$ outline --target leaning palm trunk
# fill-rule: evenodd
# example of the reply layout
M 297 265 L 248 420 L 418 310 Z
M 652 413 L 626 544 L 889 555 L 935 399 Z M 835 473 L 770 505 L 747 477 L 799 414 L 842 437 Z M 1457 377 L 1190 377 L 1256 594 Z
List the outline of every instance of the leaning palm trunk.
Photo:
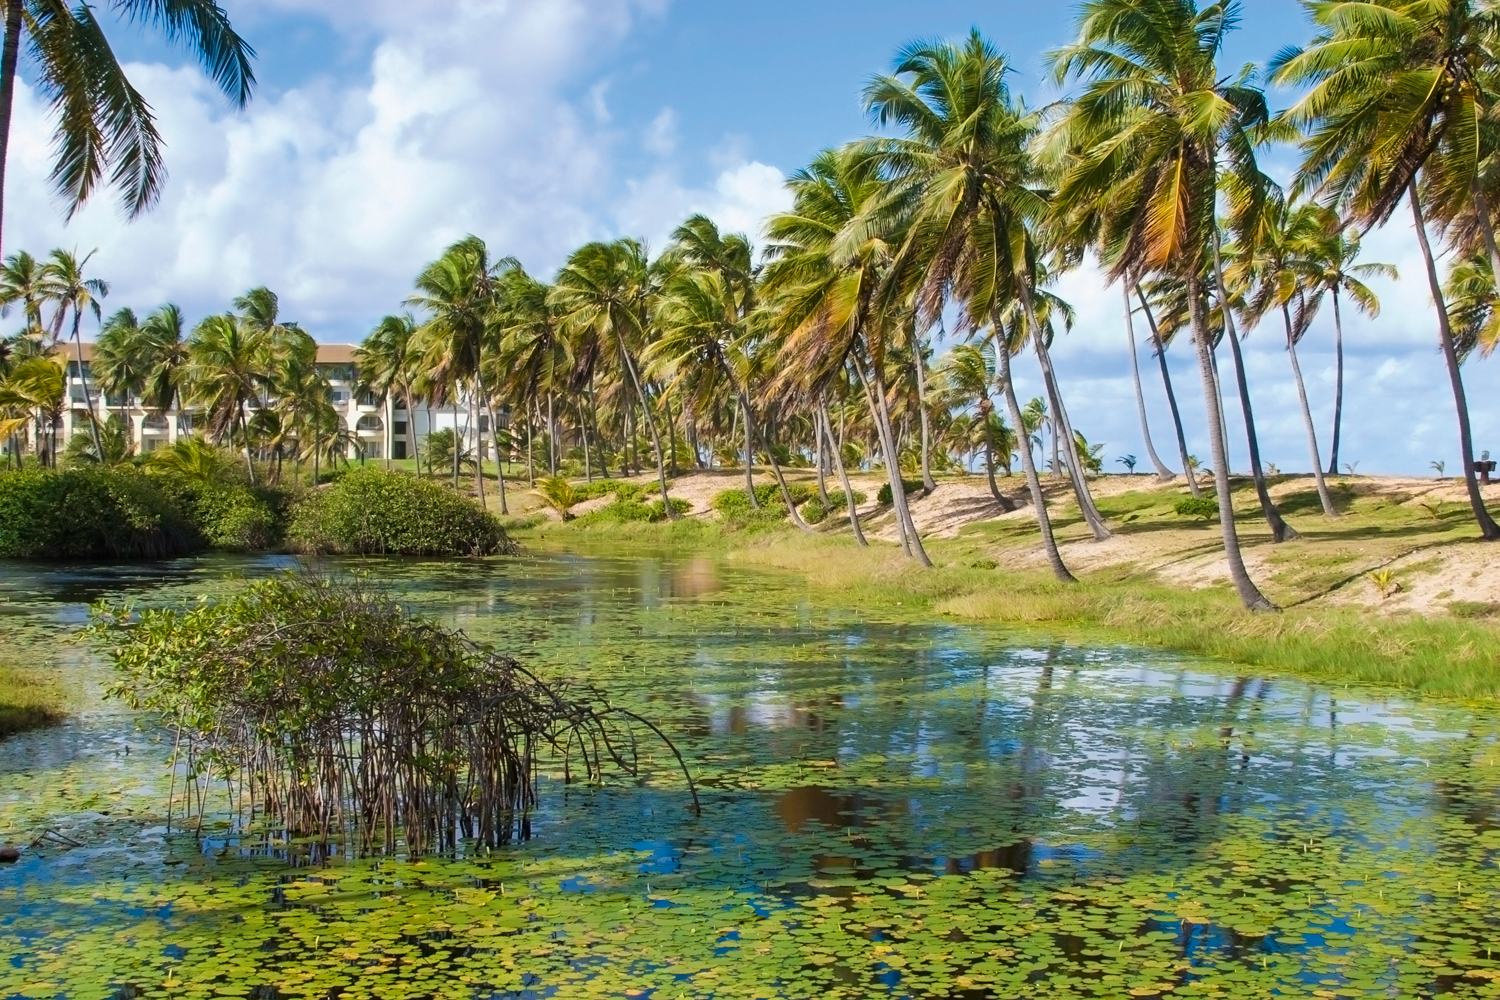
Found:
M 483 436 L 479 416 L 482 406 L 481 401 L 478 397 L 477 374 L 476 383 L 470 387 L 469 415 L 475 443 L 474 454 L 476 496 L 481 507 L 486 507 L 483 468 Z M 468 438 L 468 429 L 464 437 Z
M 1325 515 L 1336 518 L 1339 514 L 1333 504 L 1321 467 L 1321 452 L 1317 442 L 1315 429 L 1296 348 L 1296 343 L 1289 311 L 1284 302 L 1281 308 L 1286 329 L 1288 355 L 1293 372 L 1308 441 L 1317 491 Z
M 993 430 L 988 419 L 993 410 L 993 405 L 987 394 L 981 401 L 979 412 L 984 424 L 984 440 L 985 462 L 988 486 L 994 500 L 1008 513 L 1018 509 L 1015 501 L 1000 492 L 995 477 L 994 445 Z
M 1155 451 L 1151 436 L 1139 369 L 1136 343 L 1133 326 L 1133 311 L 1131 307 L 1129 295 L 1129 280 L 1122 282 L 1125 320 L 1133 384 L 1143 439 L 1146 450 L 1155 470 L 1159 482 L 1168 482 L 1175 476 L 1164 464 Z
M 739 396 L 744 424 L 745 470 L 746 490 L 751 508 L 757 510 L 761 507 L 756 494 L 753 478 L 754 446 L 753 419 L 743 392 Z
M 669 520 L 675 521 L 679 516 L 673 507 L 668 492 L 665 463 L 660 435 L 647 398 L 644 392 L 633 362 L 626 347 L 622 336 L 616 334 L 619 339 L 619 346 L 624 364 L 641 405 L 652 441 L 656 459 L 659 482 L 661 488 L 665 513 Z
M 1183 424 L 1172 384 L 1168 365 L 1165 358 L 1165 348 L 1148 302 L 1138 282 L 1135 282 L 1134 290 L 1140 302 L 1152 336 L 1152 340 L 1172 418 L 1184 473 L 1191 493 L 1195 498 L 1201 496 L 1201 490 L 1189 459 Z
M 915 331 L 912 339 L 918 409 L 920 416 L 921 444 L 921 473 L 924 487 L 929 493 L 937 488 L 931 473 L 930 457 L 931 441 L 930 419 L 926 403 L 925 375 L 920 338 L 916 336 Z
M 831 508 L 831 499 L 826 488 L 827 452 L 819 416 L 814 414 L 814 451 L 816 470 L 816 482 L 818 497 L 825 509 Z
M 577 403 L 578 414 L 580 419 L 579 426 L 583 449 L 586 483 L 592 484 L 593 474 L 589 433 L 586 416 L 582 400 Z
M 1261 508 L 1276 543 L 1297 539 L 1299 534 L 1285 522 L 1270 496 L 1267 488 L 1259 451 L 1258 438 L 1249 391 L 1245 365 L 1233 318 L 1233 311 L 1224 281 L 1219 249 L 1219 238 L 1216 226 L 1212 236 L 1214 275 L 1224 323 L 1225 336 L 1230 345 L 1235 371 L 1236 383 L 1246 430 L 1248 450 L 1253 480 Z
M 1058 549 L 1039 476 L 1029 444 L 1019 449 L 1026 478 L 1046 554 L 1056 577 L 1063 582 L 1074 583 L 1076 579 L 1066 566 Z M 1025 426 L 1019 404 L 1015 395 L 1011 374 L 1011 355 L 1009 345 L 1003 333 L 1003 326 L 996 315 L 992 320 L 994 324 L 994 338 L 998 363 L 997 379 L 1002 390 L 1013 425 L 1023 431 Z
M 1077 446 L 1076 436 L 1066 411 L 1040 325 L 1037 320 L 1029 287 L 1023 281 L 1019 286 L 1021 299 L 1031 334 L 1031 339 L 1041 367 L 1050 404 L 1053 408 L 1054 451 L 1058 445 L 1058 437 L 1062 436 L 1063 457 L 1067 464 L 1076 499 L 1096 541 L 1104 541 L 1111 537 L 1111 533 L 1094 503 L 1086 481 Z
M 899 536 L 905 553 L 927 567 L 932 565 L 921 542 L 912 519 L 900 472 L 899 457 L 885 399 L 884 388 L 867 375 L 858 357 L 852 357 L 856 372 L 863 386 L 877 430 L 886 463 Z
M 1447 367 L 1459 425 L 1461 454 L 1467 490 L 1474 516 L 1485 541 L 1500 538 L 1500 529 L 1487 510 L 1477 481 L 1474 464 L 1472 435 L 1464 385 L 1444 299 L 1429 240 L 1427 236 L 1416 183 L 1414 178 L 1407 188 L 1415 226 L 1426 269 L 1433 301 L 1437 310 L 1441 347 Z
M 80 333 L 81 313 L 75 305 L 72 332 L 75 345 L 79 378 L 82 385 L 88 416 L 91 436 L 97 458 L 101 464 L 105 461 L 99 433 L 97 416 L 94 411 L 88 380 L 84 367 Z
M 1214 466 L 1213 471 L 1224 546 L 1231 580 L 1244 606 L 1253 611 L 1276 610 L 1250 578 L 1243 561 L 1234 520 L 1233 499 L 1230 486 L 1227 450 L 1224 443 L 1223 422 L 1218 397 L 1219 393 L 1207 328 L 1201 283 L 1195 273 L 1188 277 L 1187 288 L 1193 333 L 1205 398 L 1205 407 Z
M 843 460 L 841 449 L 834 439 L 830 420 L 825 406 L 820 403 L 818 414 L 821 430 L 833 460 L 834 467 L 843 489 L 848 513 L 848 518 L 857 543 L 862 547 L 868 546 L 868 542 L 864 535 L 859 519 L 855 497 Z
M 1344 379 L 1344 345 L 1338 287 L 1334 286 L 1332 293 L 1332 300 L 1335 325 L 1335 395 L 1330 460 L 1327 475 L 1337 475 L 1341 437 Z

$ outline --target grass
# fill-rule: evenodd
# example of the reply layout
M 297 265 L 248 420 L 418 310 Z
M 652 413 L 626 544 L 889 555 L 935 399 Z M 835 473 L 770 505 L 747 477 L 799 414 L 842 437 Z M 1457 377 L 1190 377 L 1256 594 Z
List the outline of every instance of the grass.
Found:
M 1334 588 L 1361 585 L 1371 567 L 1437 546 L 1469 543 L 1475 534 L 1462 517 L 1433 518 L 1411 498 L 1382 494 L 1363 483 L 1341 483 L 1335 491 L 1342 517 L 1329 520 L 1300 489 L 1282 498 L 1303 540 L 1274 547 L 1248 485 L 1236 492 L 1235 505 L 1246 549 L 1263 555 L 1262 586 L 1286 610 L 1276 614 L 1248 614 L 1227 585 L 1197 589 L 1164 581 L 1150 568 L 1131 561 L 1078 572 L 1080 584 L 1062 585 L 1029 557 L 1036 546 L 1034 525 L 1025 520 L 996 520 L 971 525 L 956 539 L 926 541 L 936 568 L 922 571 L 886 544 L 859 550 L 845 534 L 808 535 L 786 529 L 733 533 L 714 522 L 592 527 L 586 532 L 553 523 L 535 536 L 545 545 L 586 546 L 595 540 L 724 552 L 736 562 L 798 574 L 807 581 L 812 599 L 860 609 L 869 615 L 934 616 L 993 623 L 1080 641 L 1124 643 L 1176 651 L 1220 661 L 1222 669 L 1297 676 L 1327 684 L 1375 687 L 1432 697 L 1491 703 L 1500 700 L 1500 617 L 1491 605 L 1453 601 L 1445 614 L 1385 613 L 1355 604 L 1331 604 L 1317 599 Z M 1176 514 L 1171 507 L 1186 488 L 1177 484 L 1099 497 L 1098 504 L 1117 532 L 1168 545 L 1165 561 L 1218 550 L 1219 529 Z M 1059 537 L 1080 540 L 1086 531 L 1073 508 L 1056 511 Z M 1431 557 L 1398 570 L 1399 579 L 1435 571 L 1441 561 Z
M 57 722 L 65 715 L 66 698 L 54 680 L 38 672 L 0 665 L 0 739 L 25 730 Z

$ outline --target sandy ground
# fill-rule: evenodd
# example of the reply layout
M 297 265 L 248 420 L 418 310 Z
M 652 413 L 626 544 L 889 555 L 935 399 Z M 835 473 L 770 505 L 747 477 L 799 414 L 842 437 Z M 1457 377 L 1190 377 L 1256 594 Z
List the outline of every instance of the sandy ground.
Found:
M 1455 602 L 1500 605 L 1500 550 L 1477 541 L 1462 479 L 1357 476 L 1329 480 L 1339 506 L 1352 512 L 1341 518 L 1326 518 L 1317 506 L 1311 477 L 1283 477 L 1270 492 L 1302 539 L 1274 545 L 1251 495 L 1237 494 L 1238 525 L 1245 561 L 1252 575 L 1279 604 L 1360 604 L 1384 612 L 1448 613 Z M 1228 579 L 1218 523 L 1201 524 L 1174 514 L 1172 504 L 1188 491 L 1182 479 L 1159 485 L 1151 475 L 1106 475 L 1090 481 L 1091 492 L 1104 509 L 1113 535 L 1097 542 L 1081 523 L 1068 483 L 1050 476 L 1044 484 L 1065 561 L 1078 572 L 1127 567 L 1189 586 L 1217 585 Z M 1009 512 L 992 499 L 983 476 L 939 479 L 937 490 L 912 497 L 912 516 L 924 538 L 953 539 L 962 534 L 1004 564 L 1046 565 L 1038 538 L 1026 527 L 1035 520 L 1023 477 L 999 477 L 1000 490 L 1019 508 Z M 722 490 L 743 488 L 744 470 L 688 473 L 670 481 L 671 496 L 691 503 L 690 517 L 717 518 L 710 503 Z M 890 507 L 874 502 L 885 477 L 862 473 L 850 475 L 854 488 L 869 498 L 859 511 L 868 536 L 894 543 L 895 520 Z M 1369 574 L 1389 568 L 1395 588 L 1383 595 Z M 1483 488 L 1493 508 L 1500 505 L 1499 483 Z M 785 470 L 789 481 L 811 482 L 808 470 Z M 610 501 L 604 497 L 574 507 L 581 515 Z M 756 471 L 756 484 L 775 483 L 769 471 Z M 654 487 L 655 477 L 647 474 L 629 480 Z M 835 517 L 820 530 L 838 530 Z

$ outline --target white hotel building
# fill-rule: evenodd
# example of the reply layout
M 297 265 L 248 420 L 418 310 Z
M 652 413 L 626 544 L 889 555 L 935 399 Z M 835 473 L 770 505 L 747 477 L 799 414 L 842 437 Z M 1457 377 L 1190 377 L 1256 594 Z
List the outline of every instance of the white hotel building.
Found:
M 79 371 L 76 349 L 71 344 L 59 345 L 59 352 L 66 361 L 67 404 L 54 432 L 58 455 L 75 433 L 89 429 L 83 377 L 89 377 L 88 390 L 100 421 L 114 414 L 127 424 L 137 454 L 146 454 L 194 434 L 196 407 L 175 408 L 162 416 L 144 407 L 140 399 L 102 396 L 89 372 L 94 344 L 82 343 L 83 373 Z M 408 422 L 414 417 L 392 400 L 383 401 L 358 389 L 354 344 L 318 344 L 317 368 L 330 381 L 332 402 L 348 430 L 352 432 L 359 445 L 350 444 L 350 460 L 403 459 L 409 457 Z M 472 428 L 466 413 L 433 411 L 430 427 L 425 409 L 415 412 L 417 442 L 430 431 L 456 427 L 469 448 L 488 458 L 488 419 L 481 417 L 480 428 Z

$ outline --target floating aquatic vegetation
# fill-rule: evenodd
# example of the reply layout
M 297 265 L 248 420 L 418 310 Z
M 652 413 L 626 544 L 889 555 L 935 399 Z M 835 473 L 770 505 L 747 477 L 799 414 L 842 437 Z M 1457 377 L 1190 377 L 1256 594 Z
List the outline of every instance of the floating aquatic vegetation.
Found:
M 640 762 L 633 725 L 645 727 L 676 751 L 659 729 L 633 712 L 610 705 L 597 689 L 544 681 L 519 664 L 360 585 L 288 573 L 253 584 L 232 598 L 183 610 L 161 609 L 135 614 L 128 608 L 98 604 L 91 613 L 91 636 L 113 644 L 109 653 L 122 677 L 112 694 L 160 718 L 175 740 L 174 760 L 184 763 L 184 810 L 201 825 L 213 781 L 224 782 L 236 818 L 253 823 L 258 811 L 278 822 L 287 838 L 313 838 L 318 846 L 342 842 L 358 851 L 403 849 L 409 856 L 454 849 L 461 839 L 492 847 L 526 834 L 543 749 L 559 754 L 566 770 L 596 783 L 609 763 L 635 775 Z
M 524 1000 L 583 998 L 980 998 L 1272 997 L 1500 997 L 1500 718 L 1451 705 L 1407 703 L 1246 676 L 1148 651 L 1029 643 L 1006 631 L 928 623 L 882 622 L 808 606 L 796 584 L 719 567 L 719 588 L 683 587 L 679 564 L 665 560 L 524 556 L 499 566 L 391 564 L 411 604 L 483 641 L 588 682 L 673 733 L 703 787 L 703 816 L 694 817 L 683 779 L 663 766 L 642 786 L 611 770 L 597 792 L 542 775 L 530 841 L 410 859 L 382 856 L 291 869 L 284 858 L 300 845 L 248 843 L 211 814 L 202 839 L 162 832 L 162 747 L 118 716 L 92 717 L 0 747 L 0 834 L 54 827 L 86 848 L 42 847 L 0 874 L 0 997 L 350 997 Z

